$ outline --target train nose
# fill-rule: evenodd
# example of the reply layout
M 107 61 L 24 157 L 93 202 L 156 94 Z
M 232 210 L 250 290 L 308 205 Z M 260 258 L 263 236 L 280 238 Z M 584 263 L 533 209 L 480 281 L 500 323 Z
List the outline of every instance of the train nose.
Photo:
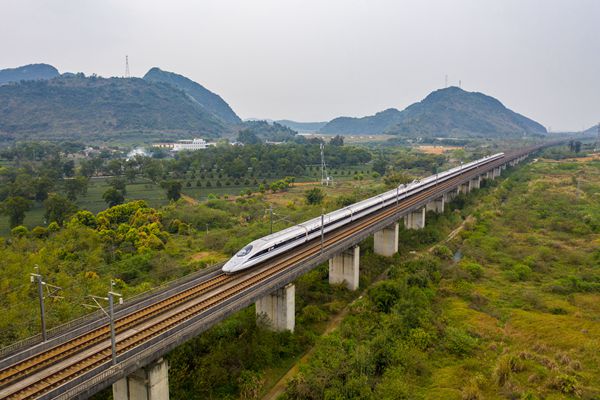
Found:
M 226 273 L 232 273 L 237 272 L 239 268 L 241 263 L 239 259 L 232 258 L 222 267 L 222 271 Z

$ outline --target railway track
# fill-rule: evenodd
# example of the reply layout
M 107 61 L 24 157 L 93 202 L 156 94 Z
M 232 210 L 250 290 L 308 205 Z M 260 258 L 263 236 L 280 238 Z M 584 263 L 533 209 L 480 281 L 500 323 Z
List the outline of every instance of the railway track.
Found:
M 110 325 L 104 325 L 75 338 L 64 344 L 56 346 L 4 369 L 0 371 L 0 389 L 14 381 L 30 374 L 50 364 L 58 361 L 72 354 L 90 347 L 95 344 L 110 337 Z M 230 278 L 224 274 L 220 274 L 182 292 L 120 318 L 115 321 L 115 329 L 117 333 L 144 321 L 153 316 L 166 311 L 192 298 L 200 295 L 209 289 L 225 282 Z
M 322 249 L 319 238 L 301 246 L 291 255 L 282 255 L 244 273 L 233 275 L 220 274 L 182 292 L 120 318 L 116 321 L 117 341 L 117 355 L 122 354 L 194 317 L 288 269 L 299 262 L 319 254 Z M 93 368 L 110 363 L 112 355 L 109 338 L 110 332 L 108 324 L 91 331 L 0 371 L 0 398 L 15 399 L 31 399 L 36 398 L 70 381 Z M 323 246 L 328 247 L 398 213 L 408 209 L 434 195 L 446 191 L 469 177 L 479 175 L 476 168 L 465 174 L 460 175 L 402 201 L 388 206 L 376 214 L 365 217 L 326 235 Z M 506 163 L 506 158 L 486 164 L 483 168 L 490 169 Z M 54 366 L 51 372 L 45 373 L 49 366 Z M 67 358 L 71 358 L 73 362 L 68 362 Z

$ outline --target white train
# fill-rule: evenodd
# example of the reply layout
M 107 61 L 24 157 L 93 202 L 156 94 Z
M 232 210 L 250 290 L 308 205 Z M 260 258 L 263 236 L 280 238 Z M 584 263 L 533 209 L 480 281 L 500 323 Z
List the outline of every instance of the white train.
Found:
M 337 210 L 323 216 L 323 232 L 327 233 L 388 206 L 437 184 L 478 166 L 503 157 L 505 153 L 498 153 L 425 178 L 420 180 L 416 180 L 406 185 L 401 185 L 397 188 Z M 236 253 L 222 268 L 223 273 L 230 274 L 244 270 L 319 237 L 321 233 L 321 217 L 317 217 L 286 229 L 255 240 Z

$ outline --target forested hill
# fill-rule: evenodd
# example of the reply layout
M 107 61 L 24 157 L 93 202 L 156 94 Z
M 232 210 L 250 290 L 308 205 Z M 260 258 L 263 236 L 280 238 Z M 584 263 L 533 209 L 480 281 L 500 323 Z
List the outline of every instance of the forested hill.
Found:
M 381 134 L 386 132 L 389 127 L 400 121 L 402 113 L 399 110 L 392 108 L 378 113 L 372 116 L 368 116 L 360 118 L 348 117 L 339 117 L 332 120 L 319 130 L 322 133 L 349 134 Z
M 327 124 L 329 122 L 301 122 L 289 120 L 277 120 L 276 123 L 282 125 L 299 132 L 313 132 L 317 131 Z
M 15 68 L 4 69 L 0 70 L 0 85 L 12 82 L 19 82 L 23 80 L 39 80 L 50 79 L 59 76 L 59 71 L 53 66 L 46 64 L 31 64 Z
M 468 92 L 456 87 L 450 87 L 432 92 L 423 100 L 408 107 L 404 110 L 389 109 L 371 116 L 360 118 L 343 117 L 334 119 L 319 131 L 326 133 L 353 134 L 378 134 L 385 133 L 413 137 L 425 136 L 446 137 L 458 137 L 473 136 L 496 137 L 532 135 L 546 135 L 546 130 L 542 125 L 507 108 L 497 99 L 478 92 Z
M 169 84 L 136 78 L 112 78 L 86 77 L 81 74 L 69 76 L 63 76 L 49 80 L 25 81 L 0 86 L 0 140 L 41 138 L 50 139 L 72 139 L 83 140 L 122 137 L 122 135 L 134 135 L 138 138 L 163 137 L 167 135 L 185 134 L 206 137 L 219 137 L 230 129 L 218 118 L 204 108 L 182 91 Z
M 144 79 L 151 82 L 162 82 L 170 84 L 184 91 L 209 112 L 217 116 L 226 123 L 231 124 L 237 124 L 242 121 L 231 108 L 219 95 L 212 92 L 201 85 L 191 80 L 184 76 L 171 72 L 164 71 L 156 67 L 154 67 L 147 72 L 143 78 Z

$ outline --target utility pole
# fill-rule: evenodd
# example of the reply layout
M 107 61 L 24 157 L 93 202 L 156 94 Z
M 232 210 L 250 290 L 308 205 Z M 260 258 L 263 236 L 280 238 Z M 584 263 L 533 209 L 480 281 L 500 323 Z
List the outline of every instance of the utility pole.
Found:
M 89 297 L 97 304 L 91 305 L 84 304 L 84 306 L 92 308 L 97 308 L 103 311 L 105 315 L 109 318 L 110 331 L 111 335 L 111 341 L 112 363 L 113 365 L 117 365 L 116 343 L 115 322 L 114 317 L 114 296 L 119 297 L 119 303 L 122 304 L 122 295 L 113 291 L 114 286 L 115 282 L 111 278 L 110 285 L 110 290 L 108 293 L 108 297 L 103 297 L 91 295 L 87 297 Z M 109 307 L 108 313 L 101 305 L 98 300 L 108 301 Z
M 44 342 L 47 340 L 46 324 L 45 317 L 45 309 L 43 287 L 51 288 L 55 291 L 61 290 L 61 288 L 57 286 L 51 285 L 43 281 L 43 277 L 39 272 L 39 266 L 35 264 L 35 273 L 31 273 L 30 276 L 31 282 L 37 281 L 37 285 L 40 310 L 41 330 L 42 338 Z M 51 294 L 49 291 L 49 297 Z
M 45 320 L 45 311 L 44 304 L 43 287 L 44 281 L 43 283 L 42 277 L 39 273 L 39 267 L 35 266 L 36 273 L 32 273 L 31 276 L 32 282 L 34 279 L 37 281 L 38 293 L 40 310 L 41 324 L 41 328 L 42 336 L 44 343 L 47 339 L 46 327 Z
M 109 304 L 110 319 L 111 337 L 112 361 L 112 365 L 116 365 L 117 362 L 116 357 L 116 340 L 114 318 L 114 296 L 118 296 L 121 300 L 122 298 L 121 294 L 113 292 L 114 282 L 111 278 L 110 286 L 111 288 L 108 294 Z
M 273 207 L 271 203 L 270 205 L 269 211 L 270 213 L 270 234 L 274 233 L 273 232 Z

